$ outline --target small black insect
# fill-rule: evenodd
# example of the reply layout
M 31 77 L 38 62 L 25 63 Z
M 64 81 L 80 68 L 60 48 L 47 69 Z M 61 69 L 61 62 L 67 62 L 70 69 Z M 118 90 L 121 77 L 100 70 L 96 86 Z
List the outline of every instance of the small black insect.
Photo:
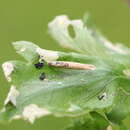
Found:
M 107 95 L 106 94 L 106 93 L 101 94 L 103 95 L 98 96 L 99 101 L 100 100 L 105 99 Z
M 40 80 L 44 80 L 46 77 L 44 72 L 42 73 L 41 74 L 39 77 Z
M 40 69 L 43 67 L 44 67 L 45 63 L 44 65 L 44 61 L 40 55 L 39 57 L 39 62 L 35 64 L 34 63 L 35 68 Z
M 33 65 L 38 69 L 42 69 L 40 68 L 44 67 L 44 60 L 43 59 L 39 59 L 39 62 Z
M 40 68 L 44 67 L 44 62 L 39 62 L 35 64 L 35 67 L 38 69 L 42 69 Z

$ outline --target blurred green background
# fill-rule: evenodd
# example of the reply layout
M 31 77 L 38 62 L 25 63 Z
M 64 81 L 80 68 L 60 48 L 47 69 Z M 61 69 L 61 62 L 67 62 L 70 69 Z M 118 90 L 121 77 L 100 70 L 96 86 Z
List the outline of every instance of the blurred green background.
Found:
M 122 0 L 0 0 L 0 64 L 5 61 L 11 59 L 21 59 L 15 52 L 12 47 L 10 43 L 14 41 L 20 40 L 24 40 L 31 41 L 39 45 L 44 48 L 49 49 L 59 50 L 59 46 L 55 44 L 55 40 L 54 42 L 47 33 L 47 26 L 48 22 L 52 20 L 56 15 L 67 14 L 70 18 L 74 19 L 81 18 L 85 12 L 89 12 L 97 28 L 110 40 L 114 42 L 122 42 L 126 44 L 126 45 L 130 47 L 130 9 L 127 3 Z M 30 124 L 23 121 L 14 121 L 9 124 L 0 124 L 0 130 L 59 130 L 69 122 L 68 118 L 57 118 L 49 116 L 41 119 L 37 120 L 34 125 L 30 125 Z M 0 108 L 2 108 L 3 102 L 5 96 L 9 89 L 9 87 L 3 76 L 2 70 L 0 70 Z M 125 121 L 130 130 L 129 120 L 130 122 L 130 116 Z

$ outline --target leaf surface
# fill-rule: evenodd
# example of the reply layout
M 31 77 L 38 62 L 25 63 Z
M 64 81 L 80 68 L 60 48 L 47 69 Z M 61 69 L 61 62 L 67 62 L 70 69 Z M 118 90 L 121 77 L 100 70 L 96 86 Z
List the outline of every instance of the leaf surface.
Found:
M 128 48 L 123 46 L 119 47 L 109 42 L 100 34 L 96 32 L 85 26 L 81 20 L 69 20 L 67 16 L 57 16 L 53 21 L 49 23 L 49 31 L 53 38 L 58 41 L 58 43 L 64 47 L 68 47 L 72 50 L 69 52 L 64 52 L 47 50 L 43 49 L 36 45 L 30 42 L 24 41 L 20 41 L 13 43 L 13 45 L 17 53 L 21 55 L 26 61 L 9 61 L 4 64 L 3 65 L 4 72 L 6 77 L 10 81 L 11 87 L 4 104 L 4 108 L 0 115 L 0 120 L 10 120 L 22 118 L 33 123 L 35 119 L 47 115 L 52 114 L 56 116 L 81 116 L 89 113 L 95 111 L 103 111 L 111 121 L 119 119 L 120 120 L 124 119 L 129 113 L 129 89 L 130 75 L 129 66 L 130 68 L 129 56 L 130 56 Z M 74 63 L 80 63 L 85 65 L 87 64 L 95 66 L 95 70 L 73 69 L 73 67 L 69 69 L 61 67 L 50 66 L 49 63 L 54 61 L 59 61 L 63 63 L 69 62 Z M 72 37 L 68 29 L 69 24 L 72 26 L 74 35 Z M 36 68 L 36 64 L 40 62 L 44 63 L 41 69 Z M 45 77 L 45 79 L 41 80 L 41 75 Z M 122 92 L 126 92 L 125 93 L 125 96 L 122 96 Z M 117 109 L 120 105 L 121 110 Z M 94 116 L 96 122 L 98 121 Z M 123 91 L 121 92 L 119 90 Z

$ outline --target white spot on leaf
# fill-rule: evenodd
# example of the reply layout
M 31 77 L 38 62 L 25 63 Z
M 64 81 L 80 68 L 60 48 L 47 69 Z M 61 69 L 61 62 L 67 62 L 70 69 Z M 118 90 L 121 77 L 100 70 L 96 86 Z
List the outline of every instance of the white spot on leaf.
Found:
M 63 82 L 58 82 L 59 85 L 63 84 L 61 83 Z
M 23 52 L 27 49 L 24 47 L 20 49 L 20 52 Z
M 126 69 L 128 70 L 123 70 L 123 74 L 129 77 L 130 77 L 130 70 Z
M 5 62 L 2 66 L 4 73 L 5 76 L 10 83 L 11 81 L 12 80 L 10 76 L 14 69 L 14 68 L 13 64 L 9 62 Z
M 67 16 L 65 15 L 61 15 L 63 16 L 56 16 L 54 23 L 55 23 L 55 22 L 60 24 L 61 25 L 66 25 L 70 24 L 70 23 Z
M 13 120 L 17 120 L 22 118 L 22 116 L 20 115 L 16 115 L 12 118 L 10 119 Z
M 17 91 L 15 86 L 11 86 L 10 90 L 6 99 L 4 103 L 4 105 L 7 105 L 10 101 L 15 107 L 16 105 L 16 99 L 19 95 L 20 94 L 18 90 Z
M 50 114 L 52 113 L 47 110 L 42 108 L 41 108 L 34 104 L 30 104 L 29 106 L 25 107 L 23 111 L 22 116 L 25 120 L 27 120 L 31 123 L 33 123 L 36 118 L 41 118 L 39 117 L 45 116 Z
M 54 61 L 58 59 L 59 58 L 58 53 L 59 52 L 47 50 L 39 48 L 37 48 L 36 51 L 41 57 L 42 58 L 44 58 L 42 59 L 48 62 L 51 61 Z
M 72 103 L 68 109 L 69 112 L 73 112 L 79 110 L 80 110 L 82 109 L 78 106 L 73 104 Z
M 102 38 L 101 40 L 102 40 L 105 46 L 113 51 L 114 51 L 120 54 L 127 54 L 128 52 L 127 51 L 122 49 L 120 45 L 121 44 L 115 44 L 115 45 L 110 42 L 107 40 Z
M 108 130 L 112 130 L 112 126 L 110 125 L 105 129 Z

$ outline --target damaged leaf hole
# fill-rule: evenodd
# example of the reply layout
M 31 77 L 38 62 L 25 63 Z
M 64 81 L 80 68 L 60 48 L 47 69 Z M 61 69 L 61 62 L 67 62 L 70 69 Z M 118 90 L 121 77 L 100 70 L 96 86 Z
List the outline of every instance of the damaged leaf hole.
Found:
M 75 34 L 74 27 L 70 24 L 69 24 L 67 29 L 68 29 L 69 36 L 71 36 L 71 38 L 75 38 L 76 36 L 76 32 Z
M 10 101 L 5 105 L 6 107 L 5 106 L 6 110 L 11 110 L 12 108 L 16 108 L 16 105 L 15 105 Z

